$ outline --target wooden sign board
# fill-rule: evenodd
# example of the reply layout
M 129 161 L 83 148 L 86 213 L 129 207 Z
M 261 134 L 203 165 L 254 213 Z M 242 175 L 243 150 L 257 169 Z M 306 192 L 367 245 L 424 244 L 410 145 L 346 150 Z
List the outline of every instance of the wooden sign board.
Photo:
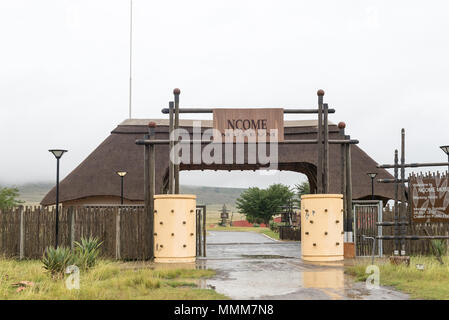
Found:
M 225 141 L 226 135 L 226 130 L 233 130 L 234 137 L 234 141 L 238 140 L 239 136 L 243 136 L 244 141 L 248 141 L 249 134 L 256 142 L 263 133 L 266 137 L 266 141 L 278 141 L 280 142 L 284 140 L 284 113 L 282 108 L 232 109 L 213 109 L 213 128 L 218 130 L 221 135 L 222 141 Z M 277 135 L 274 131 L 270 132 L 270 130 L 273 130 L 277 128 Z
M 409 192 L 413 221 L 418 222 L 449 222 L 449 180 L 447 176 L 431 175 L 421 176 L 412 175 L 409 179 Z

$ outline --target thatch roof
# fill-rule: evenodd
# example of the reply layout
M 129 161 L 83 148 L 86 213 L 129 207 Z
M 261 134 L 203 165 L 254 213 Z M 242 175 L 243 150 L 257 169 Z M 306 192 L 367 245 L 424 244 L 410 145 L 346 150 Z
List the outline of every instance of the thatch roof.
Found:
M 114 172 L 123 170 L 128 172 L 124 180 L 124 197 L 129 200 L 144 201 L 143 187 L 144 158 L 144 148 L 135 144 L 135 140 L 143 138 L 148 129 L 147 125 L 149 121 L 154 121 L 159 125 L 156 129 L 156 139 L 168 139 L 168 119 L 131 119 L 126 120 L 116 127 L 106 139 L 77 167 L 65 178 L 60 183 L 60 201 L 62 202 L 96 196 L 120 196 L 120 177 Z M 379 173 L 378 178 L 393 178 L 386 170 L 376 168 L 377 163 L 357 146 L 352 146 L 353 199 L 369 198 L 371 194 L 371 179 L 365 174 L 374 170 Z M 279 160 L 281 169 L 301 172 L 307 175 L 310 181 L 314 179 L 316 158 L 316 145 L 279 145 Z M 310 139 L 316 136 L 316 121 L 311 119 L 306 121 L 285 121 L 285 139 Z M 335 193 L 340 193 L 340 145 L 330 145 L 330 192 Z M 167 174 L 168 162 L 168 146 L 161 145 L 156 147 L 156 160 L 157 164 L 156 173 L 157 192 L 161 192 L 163 185 L 163 181 Z M 181 170 L 206 169 L 228 170 L 253 169 L 258 168 L 248 165 L 182 165 Z M 375 194 L 384 200 L 393 198 L 393 186 L 389 185 L 376 183 Z M 41 201 L 41 205 L 50 205 L 55 203 L 55 187 Z M 338 129 L 335 125 L 330 125 L 329 130 L 331 139 L 341 138 Z M 191 130 L 192 120 L 180 120 L 180 126 Z M 211 120 L 202 120 L 202 126 L 206 128 L 212 125 Z

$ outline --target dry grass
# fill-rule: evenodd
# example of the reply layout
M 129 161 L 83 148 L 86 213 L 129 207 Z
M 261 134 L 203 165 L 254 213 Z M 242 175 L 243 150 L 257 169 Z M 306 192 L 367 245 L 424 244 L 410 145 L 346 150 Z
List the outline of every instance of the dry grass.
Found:
M 45 300 L 78 300 L 129 299 L 138 300 L 142 299 L 165 300 L 227 299 L 226 297 L 210 289 L 201 289 L 197 286 L 202 280 L 215 274 L 213 270 L 179 269 L 157 270 L 148 268 L 148 265 L 138 266 L 131 263 L 124 263 L 112 261 L 100 261 L 98 266 L 87 272 L 80 275 L 80 290 L 68 290 L 65 285 L 65 280 L 53 280 L 44 270 L 39 260 L 19 261 L 8 259 L 0 259 L 0 299 L 11 299 L 16 300 L 20 299 Z M 30 281 L 35 284 L 19 292 L 13 284 L 21 281 Z
M 419 299 L 432 299 L 445 300 L 449 299 L 449 256 L 443 257 L 444 265 L 440 265 L 438 261 L 433 257 L 421 256 L 411 257 L 410 267 L 392 265 L 387 259 L 376 259 L 375 264 L 379 266 L 380 272 L 380 285 L 391 286 L 403 292 L 410 294 L 412 298 Z M 352 266 L 347 268 L 347 273 L 355 276 L 358 281 L 365 281 L 368 275 L 365 271 L 367 265 L 371 264 L 370 261 L 361 261 Z M 424 264 L 424 270 L 422 271 L 416 268 L 416 264 Z

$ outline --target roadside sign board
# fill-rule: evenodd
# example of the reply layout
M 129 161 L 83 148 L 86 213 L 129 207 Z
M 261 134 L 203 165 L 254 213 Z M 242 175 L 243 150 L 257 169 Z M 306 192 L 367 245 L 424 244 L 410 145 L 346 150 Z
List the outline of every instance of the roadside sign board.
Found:
M 433 175 L 428 175 L 424 176 L 420 175 L 412 175 L 409 179 L 409 192 L 413 221 L 418 222 L 449 222 L 449 180 L 447 176 Z

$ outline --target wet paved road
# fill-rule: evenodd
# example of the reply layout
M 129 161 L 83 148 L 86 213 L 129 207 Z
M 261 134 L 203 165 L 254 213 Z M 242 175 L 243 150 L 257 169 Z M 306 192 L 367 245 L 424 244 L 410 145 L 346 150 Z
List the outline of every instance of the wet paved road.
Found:
M 247 232 L 229 232 L 209 231 L 207 238 L 207 258 L 197 262 L 202 266 L 217 270 L 217 275 L 213 278 L 206 281 L 207 285 L 214 288 L 217 292 L 222 293 L 234 299 L 330 299 L 407 299 L 408 295 L 386 288 L 382 288 L 370 290 L 366 289 L 365 283 L 355 283 L 349 276 L 344 274 L 343 263 L 314 264 L 305 262 L 300 259 L 300 243 L 275 241 L 262 234 Z

